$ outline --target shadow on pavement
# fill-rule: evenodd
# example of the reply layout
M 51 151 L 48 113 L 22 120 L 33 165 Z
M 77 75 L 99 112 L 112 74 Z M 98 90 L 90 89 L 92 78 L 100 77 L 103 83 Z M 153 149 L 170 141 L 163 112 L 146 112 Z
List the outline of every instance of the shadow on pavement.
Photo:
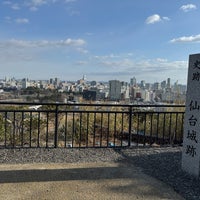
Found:
M 51 191 L 52 199 L 63 199 L 67 195 L 71 195 L 71 199 L 74 199 L 74 194 L 79 195 L 76 199 L 155 199 L 183 199 L 171 188 L 165 184 L 175 187 L 169 183 L 174 175 L 176 180 L 179 174 L 175 175 L 179 166 L 180 157 L 179 153 L 170 153 L 166 154 L 162 153 L 148 155 L 132 154 L 120 149 L 115 151 L 122 156 L 114 163 L 107 162 L 100 163 L 93 163 L 89 165 L 85 163 L 76 163 L 72 168 L 69 164 L 64 165 L 58 163 L 54 165 L 48 164 L 39 164 L 39 167 L 34 167 L 34 165 L 28 164 L 29 168 L 22 165 L 11 165 L 11 168 L 0 168 L 0 196 L 3 200 L 8 194 L 13 195 L 17 192 L 20 195 L 18 199 L 22 199 L 24 192 L 35 197 L 35 196 L 38 191 L 38 199 L 41 194 L 46 195 L 46 191 Z M 169 167 L 168 169 L 169 162 L 175 162 Z M 58 198 L 57 194 L 63 195 Z M 179 191 L 177 187 L 175 191 Z M 135 152 L 134 150 L 129 152 Z
M 0 192 L 3 186 L 4 187 L 3 191 L 6 197 L 8 190 L 11 196 L 13 193 L 11 189 L 15 188 L 14 193 L 17 189 L 21 199 L 25 191 L 27 193 L 27 185 L 32 185 L 28 187 L 29 194 L 34 195 L 34 192 L 40 191 L 42 187 L 42 192 L 51 190 L 51 195 L 61 194 L 64 195 L 70 195 L 70 191 L 72 194 L 70 199 L 125 199 L 171 199 L 175 198 L 180 200 L 181 198 L 169 187 L 143 174 L 136 168 L 132 165 L 128 166 L 121 161 L 112 165 L 114 166 L 98 166 L 98 162 L 94 167 L 85 167 L 84 164 L 77 164 L 78 167 L 74 168 L 43 169 L 35 169 L 3 170 L 0 171 Z M 56 196 L 57 199 L 63 199 L 63 196 L 61 197 Z M 82 196 L 75 198 L 75 194 Z M 46 185 L 44 190 L 44 185 Z
M 200 184 L 200 179 L 196 179 L 183 171 L 181 167 L 181 156 L 182 156 L 181 152 L 158 152 L 160 151 L 148 155 L 147 153 L 143 154 L 144 153 L 132 154 L 130 150 L 130 152 L 122 149 L 123 150 L 117 149 L 119 150 L 115 150 L 124 158 L 119 162 L 123 163 L 126 162 L 131 164 L 132 165 L 141 169 L 143 173 L 160 181 L 161 181 L 171 187 L 178 193 L 183 197 L 190 200 L 195 199 L 200 199 L 200 189 L 199 182 Z
M 36 182 L 55 181 L 60 181 L 81 180 L 91 180 L 112 179 L 122 179 L 133 178 L 132 174 L 127 172 L 126 168 L 110 167 L 96 167 L 92 168 L 83 168 L 61 169 L 42 169 L 20 170 L 10 170 L 0 171 L 0 183 L 10 183 L 31 182 Z M 123 170 L 126 170 L 125 174 Z

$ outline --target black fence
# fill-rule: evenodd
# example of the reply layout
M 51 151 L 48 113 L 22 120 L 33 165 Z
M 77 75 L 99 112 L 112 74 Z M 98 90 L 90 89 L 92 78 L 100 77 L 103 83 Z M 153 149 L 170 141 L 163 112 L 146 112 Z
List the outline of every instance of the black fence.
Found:
M 140 146 L 155 145 L 181 145 L 183 138 L 183 125 L 185 106 L 183 105 L 139 105 L 105 104 L 59 104 L 61 103 L 44 104 L 1 102 L 0 105 L 0 148 L 73 148 L 85 148 L 94 147 L 92 148 Z

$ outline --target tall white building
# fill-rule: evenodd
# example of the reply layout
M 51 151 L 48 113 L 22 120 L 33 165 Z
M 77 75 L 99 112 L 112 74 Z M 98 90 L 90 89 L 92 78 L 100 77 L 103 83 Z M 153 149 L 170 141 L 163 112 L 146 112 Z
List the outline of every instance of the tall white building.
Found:
M 146 102 L 150 101 L 150 92 L 148 90 L 144 89 L 140 89 L 141 94 L 141 98 L 142 98 L 144 102 Z
M 125 100 L 129 99 L 130 92 L 129 89 L 130 91 L 129 84 L 127 82 L 121 82 L 121 100 Z

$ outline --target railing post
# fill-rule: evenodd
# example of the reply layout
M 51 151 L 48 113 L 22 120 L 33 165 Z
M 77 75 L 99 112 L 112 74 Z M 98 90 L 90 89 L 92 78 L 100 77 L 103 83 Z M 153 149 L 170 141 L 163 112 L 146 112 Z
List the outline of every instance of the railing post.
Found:
M 131 145 L 131 140 L 132 126 L 132 106 L 129 106 L 129 131 L 128 144 L 129 148 Z
M 58 105 L 56 105 L 55 114 L 55 130 L 54 143 L 54 148 L 57 148 L 58 132 Z

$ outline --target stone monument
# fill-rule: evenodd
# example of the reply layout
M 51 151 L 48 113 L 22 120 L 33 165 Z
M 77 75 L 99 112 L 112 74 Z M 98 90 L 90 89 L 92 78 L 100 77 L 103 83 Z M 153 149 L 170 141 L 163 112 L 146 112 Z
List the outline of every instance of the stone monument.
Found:
M 183 146 L 182 159 L 182 169 L 187 172 L 194 176 L 199 177 L 200 171 L 200 54 L 194 54 L 189 56 L 188 78 L 187 83 L 186 107 L 185 113 L 184 124 Z

